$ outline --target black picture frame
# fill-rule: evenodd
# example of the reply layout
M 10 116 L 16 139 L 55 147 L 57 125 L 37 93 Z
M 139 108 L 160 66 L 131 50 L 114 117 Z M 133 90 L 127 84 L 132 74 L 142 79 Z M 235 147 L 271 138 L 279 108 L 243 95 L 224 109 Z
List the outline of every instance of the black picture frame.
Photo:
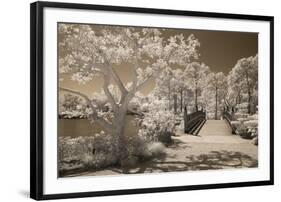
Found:
M 31 50 L 30 55 L 30 80 L 30 110 L 31 108 L 30 115 L 30 197 L 37 200 L 56 199 L 86 197 L 116 195 L 145 193 L 164 192 L 179 191 L 220 188 L 270 185 L 274 185 L 274 85 L 274 18 L 275 17 L 269 16 L 246 15 L 208 12 L 200 12 L 177 10 L 142 8 L 129 7 L 111 6 L 96 5 L 69 3 L 47 2 L 35 2 L 30 5 L 30 46 Z M 262 21 L 266 21 L 270 23 L 270 96 L 270 169 L 270 179 L 263 181 L 256 181 L 233 183 L 210 184 L 186 186 L 160 187 L 137 189 L 122 190 L 100 191 L 58 194 L 45 195 L 43 192 L 43 127 L 44 129 L 43 120 L 43 62 L 43 26 L 44 20 L 43 9 L 48 7 L 53 8 L 90 10 L 111 11 L 136 13 L 157 14 L 184 16 L 188 16 L 212 18 L 217 18 Z

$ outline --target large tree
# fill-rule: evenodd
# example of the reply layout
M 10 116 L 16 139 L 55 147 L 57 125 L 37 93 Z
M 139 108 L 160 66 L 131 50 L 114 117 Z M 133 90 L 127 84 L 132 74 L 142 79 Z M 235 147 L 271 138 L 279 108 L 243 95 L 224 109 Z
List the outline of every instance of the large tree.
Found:
M 211 73 L 209 74 L 207 79 L 208 83 L 208 87 L 206 90 L 210 92 L 208 93 L 212 93 L 212 95 L 214 98 L 215 109 L 215 113 L 214 117 L 216 121 L 218 118 L 218 112 L 220 101 L 224 99 L 226 86 L 227 84 L 225 75 L 221 72 L 217 72 L 219 73 Z
M 206 82 L 206 78 L 210 71 L 209 67 L 203 63 L 193 62 L 189 64 L 188 64 L 185 70 L 185 74 L 188 79 L 186 79 L 194 93 L 194 106 L 197 112 L 198 108 L 198 101 L 199 93 L 209 84 Z
M 172 105 L 171 104 L 172 87 L 172 83 L 171 81 L 173 77 L 173 70 L 171 69 L 172 68 L 168 66 L 164 68 L 156 79 L 156 85 L 154 91 L 155 95 L 158 96 L 158 99 L 162 99 L 165 98 L 167 107 L 167 109 L 171 110 Z
M 112 134 L 116 139 L 116 150 L 119 160 L 126 159 L 128 155 L 128 151 L 126 145 L 126 138 L 124 134 L 124 129 L 126 122 L 126 114 L 128 109 L 129 103 L 138 91 L 152 78 L 158 75 L 161 70 L 172 64 L 182 65 L 188 63 L 193 58 L 197 58 L 197 47 L 199 43 L 192 34 L 187 39 L 182 35 L 176 35 L 166 39 L 161 36 L 162 29 L 144 28 L 133 28 L 114 26 L 96 26 L 76 24 L 65 24 L 59 23 L 59 69 L 61 74 L 71 74 L 71 78 L 79 83 L 84 84 L 94 79 L 98 76 L 103 78 L 103 90 L 110 105 L 110 110 L 114 116 L 110 119 L 97 113 L 98 109 L 95 99 L 90 99 L 86 94 L 70 89 L 60 87 L 61 90 L 78 95 L 84 99 L 91 108 L 92 112 L 91 119 L 101 125 L 106 132 Z M 122 81 L 119 74 L 116 70 L 115 65 L 123 65 L 124 63 L 129 64 L 132 70 L 131 84 L 127 87 Z M 120 93 L 118 100 L 114 97 L 109 89 L 110 84 L 116 85 Z
M 248 111 L 249 115 L 252 111 L 252 106 L 251 106 L 253 99 L 253 93 L 257 91 L 258 83 L 258 56 L 256 55 L 257 56 L 252 56 L 247 58 L 243 58 L 239 60 L 238 61 L 232 70 L 229 75 L 229 79 L 232 85 L 229 87 L 238 92 L 240 96 L 241 91 L 245 92 L 247 95 Z
M 180 98 L 180 102 L 179 100 L 180 106 L 180 112 L 183 112 L 184 102 L 183 104 L 184 98 L 184 92 L 187 88 L 188 90 L 188 79 L 185 74 L 185 72 L 181 69 L 178 69 L 174 70 L 174 83 L 173 88 L 174 86 L 175 97 L 174 95 L 176 101 L 178 100 L 177 98 L 177 94 L 179 94 Z

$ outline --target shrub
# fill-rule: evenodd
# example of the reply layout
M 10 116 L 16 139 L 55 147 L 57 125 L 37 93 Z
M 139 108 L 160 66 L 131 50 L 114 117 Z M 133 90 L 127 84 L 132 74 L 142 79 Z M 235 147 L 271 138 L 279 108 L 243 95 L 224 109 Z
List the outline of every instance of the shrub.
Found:
M 252 135 L 248 133 L 247 129 L 244 124 L 240 124 L 236 129 L 235 133 L 239 135 L 243 138 L 249 139 L 251 136 Z
M 91 153 L 93 149 L 94 139 L 94 137 L 82 137 L 74 138 L 66 137 L 63 137 L 59 138 L 59 160 L 62 161 L 66 162 L 73 161 L 80 161 L 82 157 L 85 153 Z
M 247 118 L 238 118 L 237 120 L 243 123 L 244 122 L 248 120 Z
M 248 103 L 246 102 L 242 103 L 237 105 L 238 112 L 245 114 L 248 112 Z
M 258 124 L 258 121 L 256 120 L 248 120 L 250 121 L 245 121 L 244 124 L 247 128 L 257 128 Z
M 123 167 L 128 167 L 136 165 L 139 161 L 143 161 L 154 157 L 159 155 L 164 152 L 164 147 L 162 143 L 151 142 L 143 136 L 136 134 L 127 134 L 125 137 L 125 145 L 127 153 L 127 159 L 119 159 L 117 149 L 117 138 L 114 138 L 114 136 L 101 132 L 100 134 L 96 134 L 90 137 L 76 137 L 78 138 L 63 137 L 59 138 L 59 171 L 61 172 L 73 170 L 78 169 L 86 170 L 91 169 L 101 169 L 110 166 L 117 165 L 117 163 Z
M 175 134 L 175 133 L 168 131 L 161 131 L 160 133 L 159 131 L 158 137 L 158 141 L 162 142 L 163 143 L 168 144 L 172 143 L 172 136 L 176 135 Z
M 104 134 L 106 133 L 101 132 L 101 134 L 97 134 L 91 137 L 83 137 L 73 138 L 67 137 L 59 139 L 59 171 L 70 170 L 80 168 L 89 168 L 97 169 L 105 167 L 111 165 L 116 164 L 117 160 L 115 149 L 114 138 L 110 135 Z
M 176 124 L 177 122 L 176 117 L 173 112 L 166 110 L 166 104 L 164 100 L 160 100 L 154 99 L 146 106 L 147 110 L 148 111 L 144 113 L 144 115 L 139 121 L 140 128 L 138 134 L 146 139 L 146 140 L 151 141 L 160 141 L 167 144 L 171 143 L 172 139 L 171 136 L 175 134 Z
M 249 116 L 246 118 L 249 120 L 258 120 L 258 115 L 256 114 L 254 114 Z
M 235 116 L 240 118 L 236 119 L 239 121 L 232 121 L 231 124 L 232 125 L 236 127 L 235 133 L 246 139 L 251 139 L 256 138 L 255 141 L 252 141 L 253 144 L 254 142 L 257 146 L 257 139 L 256 137 L 258 136 L 258 116 L 257 114 L 251 115 L 239 113 L 235 114 Z
M 155 157 L 156 157 L 164 153 L 165 151 L 165 146 L 160 142 L 152 142 L 154 143 L 150 143 L 148 146 L 148 150 L 154 158 Z
M 147 152 L 147 143 L 144 138 L 138 135 L 130 135 L 127 139 L 126 145 L 127 147 L 129 158 L 132 156 L 139 157 L 137 158 L 142 158 L 142 156 L 145 156 Z
M 241 113 L 237 112 L 236 114 L 235 112 L 235 117 L 236 119 L 243 118 L 247 118 L 248 114 Z

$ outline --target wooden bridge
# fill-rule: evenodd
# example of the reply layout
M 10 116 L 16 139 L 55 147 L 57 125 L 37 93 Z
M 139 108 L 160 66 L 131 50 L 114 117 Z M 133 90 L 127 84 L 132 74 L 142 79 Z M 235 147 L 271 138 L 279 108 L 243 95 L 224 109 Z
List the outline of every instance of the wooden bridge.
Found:
M 184 129 L 185 133 L 190 134 L 196 135 L 198 134 L 200 130 L 203 126 L 206 121 L 206 112 L 202 110 L 201 111 L 197 111 L 193 113 L 189 114 L 187 114 L 187 110 L 185 106 L 184 111 Z
M 207 123 L 206 122 L 206 112 L 202 110 L 201 111 L 197 111 L 187 115 L 187 111 L 185 107 L 184 112 L 184 132 L 187 134 L 198 135 L 201 129 L 203 130 L 201 134 L 204 134 L 204 131 L 208 131 L 209 135 L 213 133 L 213 131 L 216 135 L 219 134 L 227 134 L 225 135 L 234 134 L 235 132 L 235 128 L 231 125 L 231 121 L 234 121 L 234 113 L 228 112 L 230 111 L 224 110 L 224 111 L 222 115 L 224 120 L 208 120 Z M 206 127 L 204 124 L 206 123 Z
M 206 122 L 200 131 L 199 135 L 203 137 L 204 136 L 228 136 L 232 135 L 231 127 L 229 125 L 227 121 L 228 120 L 207 120 Z

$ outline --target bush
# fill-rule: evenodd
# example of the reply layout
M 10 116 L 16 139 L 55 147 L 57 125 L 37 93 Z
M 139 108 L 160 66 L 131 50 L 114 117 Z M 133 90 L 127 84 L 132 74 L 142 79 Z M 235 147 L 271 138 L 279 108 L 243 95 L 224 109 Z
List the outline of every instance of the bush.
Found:
M 243 123 L 244 122 L 248 120 L 247 118 L 238 118 L 237 120 Z
M 248 111 L 248 103 L 246 102 L 240 104 L 238 104 L 237 107 L 238 112 L 243 113 L 241 114 L 246 114 Z
M 67 137 L 59 139 L 59 171 L 71 170 L 79 168 L 91 168 L 96 169 L 103 168 L 107 166 L 116 164 L 117 160 L 115 149 L 115 143 L 114 145 L 115 140 L 111 136 L 101 132 L 101 134 L 97 134 L 92 137 L 85 137 L 71 138 Z
M 258 120 L 258 115 L 256 114 L 254 114 L 249 116 L 246 118 L 249 120 Z
M 150 143 L 148 146 L 148 150 L 154 158 L 155 157 L 156 157 L 164 153 L 165 151 L 165 146 L 160 142 L 152 142 L 154 143 Z
M 141 161 L 145 161 L 154 158 L 158 157 L 163 154 L 165 153 L 165 148 L 166 148 L 163 143 L 159 142 L 149 142 L 151 143 L 147 143 L 144 149 L 140 155 L 138 156 L 138 160 Z
M 239 125 L 236 129 L 235 133 L 239 135 L 243 138 L 250 139 L 251 138 L 251 134 L 249 133 L 248 132 L 248 131 L 244 124 L 240 124 L 242 125 Z
M 248 114 L 240 113 L 235 113 L 235 117 L 236 119 L 243 118 L 247 118 L 248 116 Z
M 128 151 L 128 156 L 126 159 L 122 159 L 120 163 L 121 167 L 131 167 L 135 166 L 140 162 L 146 161 L 152 158 L 157 157 L 163 153 L 165 149 L 165 146 L 160 142 L 149 142 L 142 137 L 137 135 L 138 136 L 132 136 L 128 139 L 126 140 L 128 141 L 126 144 Z
M 255 140 L 256 141 L 251 141 L 257 145 L 257 138 L 256 137 L 258 136 L 258 116 L 257 114 L 251 115 L 239 113 L 238 112 L 235 116 L 240 118 L 236 119 L 239 121 L 233 121 L 232 120 L 231 125 L 236 127 L 235 133 L 246 139 L 251 139 L 256 138 Z
M 250 121 L 245 121 L 244 124 L 247 128 L 257 128 L 258 126 L 258 121 L 256 120 L 248 120 Z
M 160 141 L 164 143 L 168 144 L 172 142 L 172 140 L 171 136 L 176 134 L 175 133 L 176 125 L 177 122 L 176 117 L 173 112 L 166 110 L 166 104 L 164 100 L 159 100 L 155 99 L 150 102 L 146 105 L 147 110 L 148 111 L 144 113 L 144 115 L 139 121 L 140 128 L 138 134 L 143 137 L 149 142 L 149 141 L 153 141 L 155 142 Z
M 134 134 L 127 134 L 125 138 L 125 145 L 127 153 L 127 157 L 124 159 L 119 159 L 118 152 L 117 140 L 114 136 L 101 132 L 100 134 L 96 134 L 91 137 L 80 137 L 76 138 L 64 137 L 59 138 L 59 172 L 62 173 L 78 169 L 83 170 L 87 170 L 91 169 L 96 170 L 111 166 L 117 165 L 117 164 L 123 167 L 128 167 L 135 166 L 138 162 L 147 160 L 157 156 L 164 152 L 165 147 L 162 143 L 158 142 L 151 142 L 142 136 Z
M 172 137 L 173 135 L 174 137 L 175 133 L 168 131 L 161 131 L 160 133 L 159 131 L 158 140 L 159 141 L 163 143 L 168 144 L 172 143 Z
M 85 153 L 91 153 L 93 149 L 94 141 L 94 137 L 82 137 L 74 138 L 66 137 L 63 137 L 59 138 L 59 161 L 67 162 L 72 161 L 80 161 Z
M 133 156 L 140 158 L 142 158 L 142 156 L 145 156 L 147 152 L 147 143 L 144 138 L 138 135 L 131 135 L 125 139 L 127 139 L 127 140 L 126 144 L 128 152 L 128 154 L 129 158 Z

